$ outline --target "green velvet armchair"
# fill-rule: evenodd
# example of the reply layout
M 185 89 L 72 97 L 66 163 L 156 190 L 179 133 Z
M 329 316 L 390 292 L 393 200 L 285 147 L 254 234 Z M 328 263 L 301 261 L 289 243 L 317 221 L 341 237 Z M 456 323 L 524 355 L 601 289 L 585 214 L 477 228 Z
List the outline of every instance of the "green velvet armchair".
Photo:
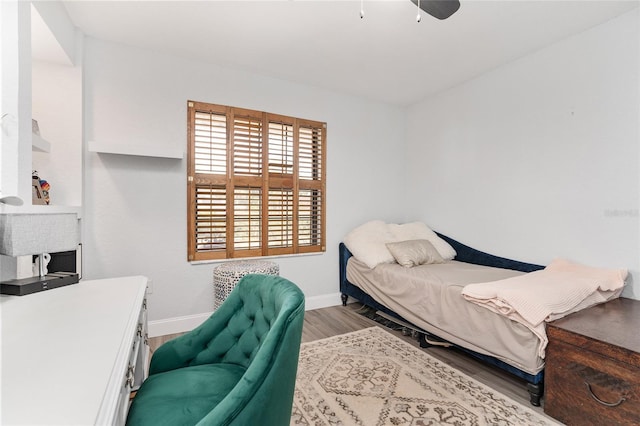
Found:
M 127 425 L 265 425 L 281 426 L 289 425 L 295 384 L 304 313 L 304 296 L 296 285 L 282 277 L 262 275 L 246 275 L 236 286 L 222 305 L 201 325 L 192 331 L 166 343 L 156 350 L 150 364 L 149 376 L 139 389 L 131 405 L 127 420 Z

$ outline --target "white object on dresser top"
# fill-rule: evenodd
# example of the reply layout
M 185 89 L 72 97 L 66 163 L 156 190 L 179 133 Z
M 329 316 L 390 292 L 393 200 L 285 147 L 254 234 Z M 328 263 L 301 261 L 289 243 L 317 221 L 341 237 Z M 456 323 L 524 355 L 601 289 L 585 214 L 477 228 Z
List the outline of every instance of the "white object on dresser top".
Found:
M 147 278 L 138 276 L 89 281 L 24 296 L 0 296 L 0 304 L 2 324 L 1 409 L 0 424 L 63 424 L 68 425 L 111 424 L 117 421 L 116 416 L 118 401 L 137 329 L 137 325 L 145 294 Z

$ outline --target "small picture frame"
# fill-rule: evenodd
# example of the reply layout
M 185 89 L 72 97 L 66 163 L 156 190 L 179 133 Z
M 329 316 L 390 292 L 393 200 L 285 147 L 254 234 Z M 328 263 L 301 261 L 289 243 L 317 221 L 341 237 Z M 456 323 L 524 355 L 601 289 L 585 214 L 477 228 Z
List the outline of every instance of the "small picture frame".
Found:
M 46 201 L 40 184 L 39 178 L 33 176 L 32 181 L 32 205 L 46 205 Z

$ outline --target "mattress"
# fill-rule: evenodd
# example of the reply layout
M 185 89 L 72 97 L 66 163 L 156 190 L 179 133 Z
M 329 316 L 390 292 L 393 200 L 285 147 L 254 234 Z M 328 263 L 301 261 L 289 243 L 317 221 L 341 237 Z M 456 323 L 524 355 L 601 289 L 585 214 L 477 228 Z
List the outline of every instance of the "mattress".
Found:
M 422 265 L 410 268 L 406 268 L 398 264 L 381 264 L 372 270 L 352 256 L 347 263 L 347 279 L 378 301 L 418 327 L 460 346 L 476 352 L 497 358 L 534 376 L 543 369 L 544 360 L 538 356 L 541 341 L 525 326 L 465 300 L 460 293 L 465 284 L 494 281 L 521 275 L 523 272 L 453 261 L 437 264 Z

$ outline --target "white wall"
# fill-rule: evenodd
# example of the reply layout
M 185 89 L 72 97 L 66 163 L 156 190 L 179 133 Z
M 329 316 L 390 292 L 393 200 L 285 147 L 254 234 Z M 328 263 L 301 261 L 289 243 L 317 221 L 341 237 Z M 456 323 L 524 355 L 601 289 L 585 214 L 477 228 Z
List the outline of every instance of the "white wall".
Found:
M 46 153 L 33 151 L 32 156 L 32 167 L 39 172 L 39 177 L 48 181 L 51 186 L 50 193 L 51 205 L 66 206 L 82 206 L 82 69 L 78 67 L 35 61 L 32 64 L 32 85 L 33 91 L 32 114 L 38 122 L 41 137 L 51 143 L 51 151 Z
M 627 297 L 640 298 L 640 194 L 639 107 L 640 101 L 639 16 L 636 10 L 514 62 L 431 98 L 409 109 L 407 120 L 409 190 L 412 195 L 410 210 L 418 211 L 435 228 L 471 246 L 501 255 L 544 264 L 558 256 L 597 266 L 629 268 L 633 276 L 624 293 Z
M 186 148 L 186 109 L 187 99 L 255 109 L 327 122 L 327 252 L 321 255 L 275 259 L 280 266 L 281 275 L 297 283 L 308 297 L 338 293 L 338 243 L 349 229 L 369 219 L 401 220 L 404 211 L 402 186 L 405 181 L 404 113 L 401 109 L 292 83 L 100 41 L 89 38 L 85 40 L 84 62 L 85 140 L 105 143 Z M 187 262 L 186 233 L 186 160 L 179 160 L 87 153 L 85 172 L 84 275 L 87 279 L 136 274 L 145 275 L 153 279 L 153 293 L 149 298 L 150 321 L 209 312 L 213 309 L 212 271 L 216 263 L 192 265 Z
M 405 110 L 315 88 L 97 40 L 85 39 L 84 63 L 85 141 L 179 148 L 186 147 L 186 105 L 187 99 L 232 105 L 328 122 L 327 247 L 326 254 L 278 259 L 282 275 L 299 284 L 308 297 L 337 294 L 338 288 L 337 244 L 350 228 L 372 218 L 394 221 L 421 219 L 455 238 L 489 252 L 545 264 L 559 255 L 593 265 L 630 268 L 637 282 L 640 258 L 638 111 L 640 92 L 638 81 L 638 15 L 635 11 L 442 93 Z M 212 274 L 215 263 L 191 265 L 186 260 L 186 161 L 91 153 L 85 152 L 84 276 L 88 279 L 143 273 L 153 279 L 153 294 L 149 296 L 150 321 L 210 312 L 213 305 Z M 632 282 L 625 295 L 638 298 L 640 284 Z
M 83 168 L 82 163 L 82 101 L 82 43 L 83 35 L 74 25 L 70 19 L 63 4 L 57 1 L 31 3 L 31 54 L 32 117 L 38 121 L 41 137 L 50 143 L 50 152 L 33 152 L 31 167 L 39 172 L 40 178 L 48 181 L 51 186 L 50 193 L 51 205 L 61 207 L 73 207 L 81 213 Z

